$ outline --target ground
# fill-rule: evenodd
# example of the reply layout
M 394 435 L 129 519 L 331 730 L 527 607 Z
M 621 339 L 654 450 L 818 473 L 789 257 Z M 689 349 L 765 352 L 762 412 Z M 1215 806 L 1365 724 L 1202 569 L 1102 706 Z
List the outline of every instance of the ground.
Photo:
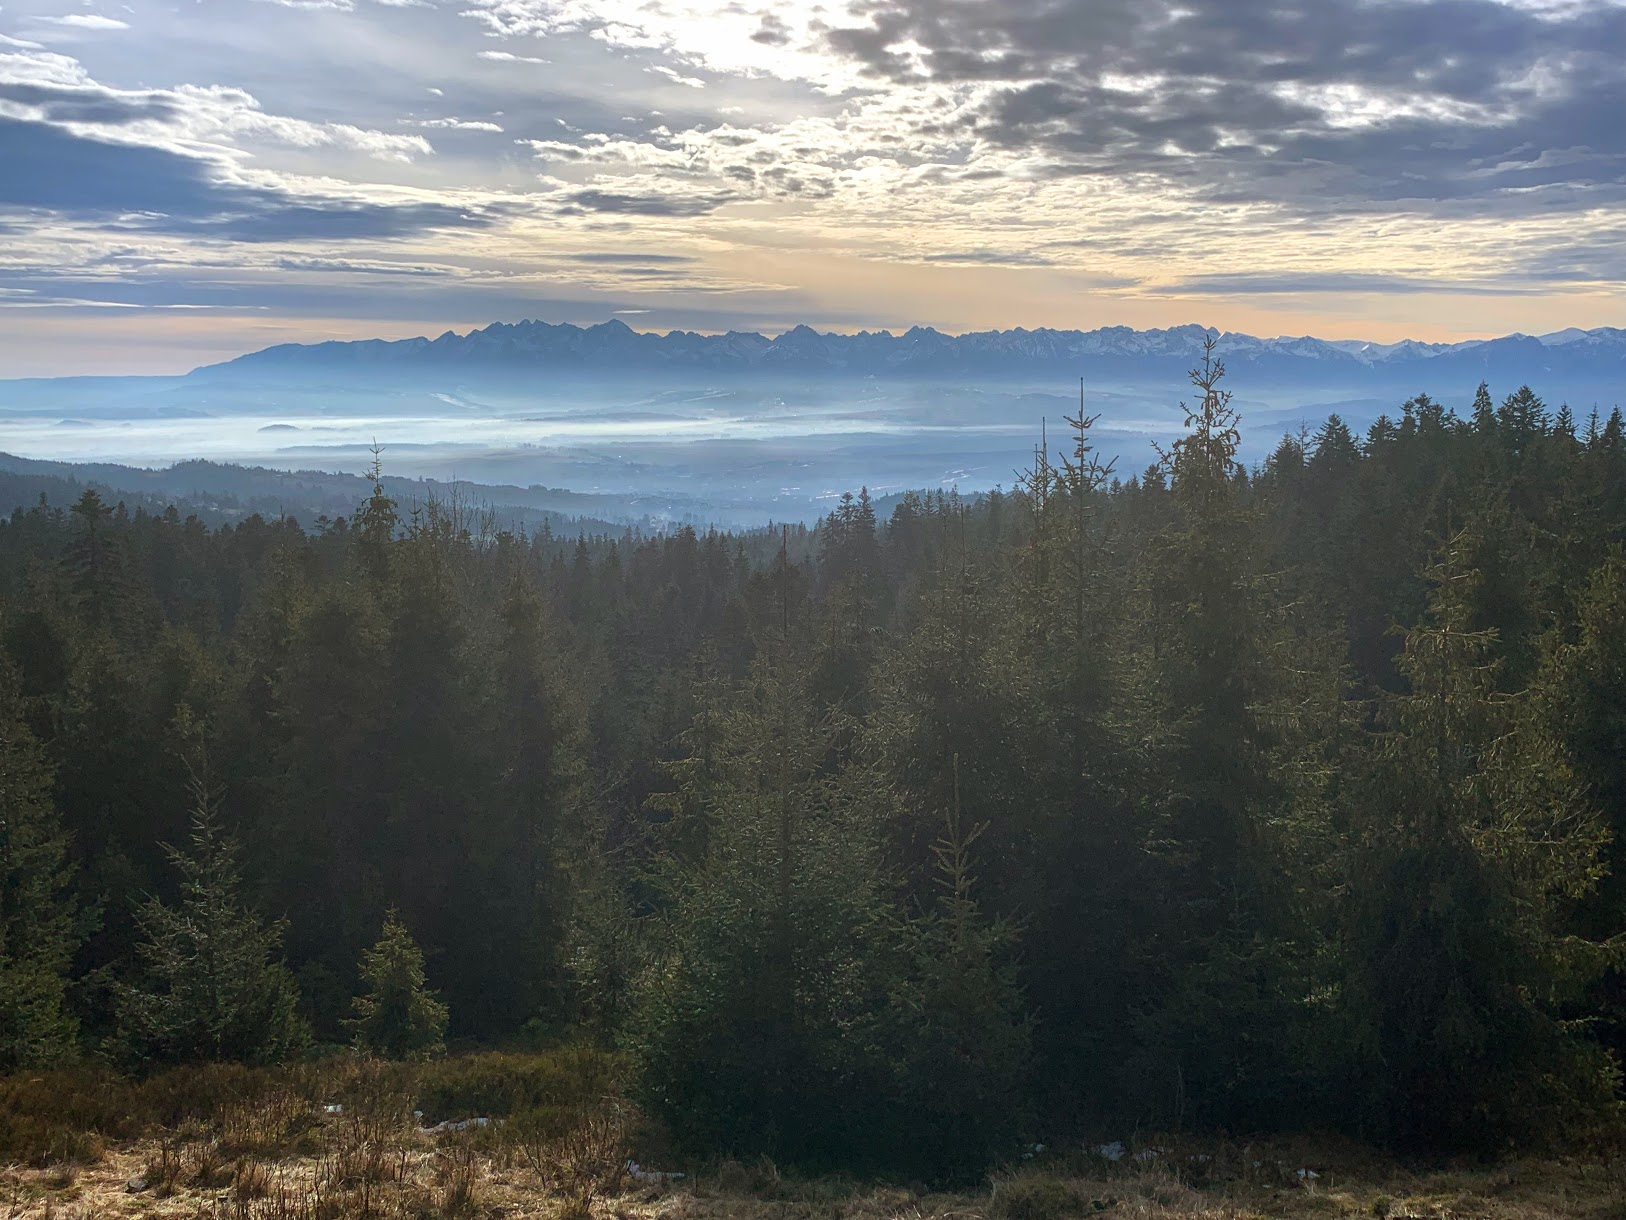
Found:
M 288 1156 L 224 1158 L 216 1140 L 146 1139 L 106 1148 L 93 1165 L 10 1168 L 0 1173 L 0 1216 L 6 1220 L 233 1217 L 242 1220 L 320 1220 L 324 1218 L 545 1217 L 551 1220 L 996 1220 L 1061 1220 L 1078 1215 L 1143 1220 L 1240 1220 L 1258 1217 L 1371 1217 L 1377 1220 L 1615 1220 L 1626 1215 L 1626 1168 L 1605 1158 L 1521 1160 L 1490 1166 L 1408 1170 L 1352 1148 L 1272 1144 L 1207 1145 L 1209 1152 L 1173 1151 L 1174 1141 L 1148 1141 L 1115 1164 L 1089 1153 L 1039 1158 L 1022 1168 L 956 1192 L 860 1184 L 841 1179 L 783 1177 L 768 1165 L 724 1162 L 678 1181 L 647 1182 L 612 1172 L 585 1190 L 504 1142 L 461 1133 L 433 1136 L 416 1133 L 372 1143 L 368 1133 L 342 1131 L 342 1120 L 329 1120 L 314 1149 Z
M 273 1069 L 216 1063 L 129 1076 L 91 1065 L 0 1078 L 0 1220 L 347 1220 L 525 1220 L 1074 1220 L 1243 1220 L 1357 1217 L 1385 1220 L 1626 1220 L 1626 1158 L 1616 1149 L 1588 1148 L 1491 1164 L 1423 1162 L 1334 1137 L 1239 1140 L 1148 1134 L 1031 1147 L 1006 1168 L 985 1174 L 970 1168 L 954 1189 L 785 1172 L 770 1162 L 684 1157 L 670 1132 L 642 1117 L 626 1097 L 624 1063 L 592 1048 L 567 1047 L 538 1052 L 480 1052 L 414 1063 L 388 1063 L 348 1054 Z

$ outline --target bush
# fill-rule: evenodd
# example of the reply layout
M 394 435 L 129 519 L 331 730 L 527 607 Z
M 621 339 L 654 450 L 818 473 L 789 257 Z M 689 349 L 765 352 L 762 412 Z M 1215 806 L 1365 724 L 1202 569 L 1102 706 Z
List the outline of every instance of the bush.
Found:
M 142 1131 L 148 1120 L 138 1088 L 107 1071 L 84 1069 L 36 1073 L 0 1078 L 0 1162 L 16 1162 L 40 1167 L 66 1163 L 92 1163 L 100 1158 L 100 1140 L 130 1138 Z
M 1078 1183 L 1046 1175 L 1031 1174 L 995 1180 L 990 1213 L 1000 1220 L 1062 1220 L 1090 1212 L 1092 1200 Z
M 592 1048 L 572 1045 L 539 1054 L 488 1053 L 464 1055 L 411 1067 L 410 1075 L 417 1102 L 428 1123 L 477 1117 L 503 1117 L 523 1111 L 536 1111 L 554 1107 L 575 1110 L 591 1109 L 606 1097 L 620 1093 L 625 1069 L 620 1059 Z

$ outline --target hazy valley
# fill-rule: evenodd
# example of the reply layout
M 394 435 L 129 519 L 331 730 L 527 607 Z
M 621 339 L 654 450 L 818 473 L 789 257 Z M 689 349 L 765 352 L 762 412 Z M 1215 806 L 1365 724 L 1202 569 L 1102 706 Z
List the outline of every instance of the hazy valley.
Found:
M 22 458 L 160 467 L 185 459 L 350 473 L 366 469 L 374 443 L 384 446 L 386 471 L 405 478 L 562 489 L 590 498 L 611 519 L 748 525 L 819 517 L 844 492 L 867 485 L 878 498 L 909 489 L 1009 487 L 1045 428 L 1076 412 L 1081 376 L 1101 453 L 1127 478 L 1183 428 L 1180 387 L 1199 352 L 1204 329 L 992 332 L 955 337 L 920 328 L 901 334 L 822 335 L 802 326 L 772 339 L 759 335 L 645 334 L 612 322 L 586 328 L 525 322 L 429 339 L 277 347 L 175 378 L 77 378 L 0 382 L 0 450 Z M 1418 392 L 1464 411 L 1482 379 L 1498 398 L 1526 383 L 1583 421 L 1595 405 L 1608 413 L 1626 376 L 1626 331 L 1601 329 L 1459 344 L 1367 344 L 1226 334 L 1219 343 L 1242 416 L 1244 459 L 1260 461 L 1284 434 L 1311 431 L 1336 412 L 1358 433 Z

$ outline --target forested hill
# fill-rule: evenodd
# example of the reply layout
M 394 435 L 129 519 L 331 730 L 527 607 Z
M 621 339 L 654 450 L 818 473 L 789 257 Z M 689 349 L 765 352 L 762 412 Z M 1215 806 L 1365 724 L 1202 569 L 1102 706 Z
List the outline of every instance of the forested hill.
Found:
M 681 530 L 633 541 L 478 533 L 438 505 L 405 517 L 385 484 L 324 530 L 256 517 L 212 528 L 174 516 L 116 513 L 89 492 L 70 510 L 21 509 L 0 527 L 0 792 L 0 1071 L 86 1053 L 131 1065 L 214 1058 L 275 1059 L 348 1038 L 359 963 L 395 909 L 386 945 L 420 944 L 455 1041 L 593 1039 L 626 1051 L 641 1100 L 687 1148 L 819 1164 L 962 1173 L 1053 1134 L 1183 1125 L 1242 1131 L 1338 1127 L 1409 1151 L 1501 1148 L 1615 1128 L 1626 1016 L 1626 538 L 1626 442 L 1620 415 L 1575 421 L 1526 389 L 1461 418 L 1418 396 L 1357 438 L 1337 418 L 1248 472 L 1237 466 L 1235 414 L 1209 369 L 1184 436 L 1151 471 L 1101 470 L 1083 425 L 1008 495 L 904 497 L 885 520 L 859 495 L 812 530 L 737 536 Z
M 255 515 L 270 519 L 291 518 L 307 528 L 350 514 L 372 487 L 364 476 L 312 470 L 293 471 L 200 460 L 185 461 L 153 469 L 110 463 L 76 463 L 30 459 L 0 452 L 0 507 L 31 507 L 43 497 L 48 505 L 67 508 L 88 488 L 111 504 L 125 503 L 128 509 L 162 512 L 172 505 L 214 527 Z M 628 527 L 655 530 L 669 523 L 685 507 L 669 498 L 584 493 L 535 485 L 527 487 L 385 477 L 382 485 L 406 515 L 434 500 L 487 519 L 488 528 L 531 533 L 546 530 L 570 536 L 624 532 Z

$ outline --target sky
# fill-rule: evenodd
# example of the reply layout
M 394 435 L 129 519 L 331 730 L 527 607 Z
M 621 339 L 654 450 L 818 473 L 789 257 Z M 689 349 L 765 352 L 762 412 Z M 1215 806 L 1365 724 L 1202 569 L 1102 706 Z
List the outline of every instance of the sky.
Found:
M 1436 340 L 1626 324 L 1626 0 L 183 0 L 0 0 L 0 377 L 177 372 L 276 342 L 425 334 L 523 318 L 586 324 L 616 317 L 639 329 L 878 329 L 1206 325 L 1264 335 Z

